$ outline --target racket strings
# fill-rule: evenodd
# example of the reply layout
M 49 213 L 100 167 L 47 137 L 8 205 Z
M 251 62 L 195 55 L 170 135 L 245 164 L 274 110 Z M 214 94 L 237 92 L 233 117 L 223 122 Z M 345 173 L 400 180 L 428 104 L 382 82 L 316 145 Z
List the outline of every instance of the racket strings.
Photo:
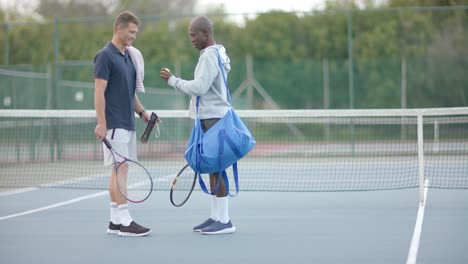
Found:
M 129 200 L 135 202 L 140 202 L 146 199 L 150 194 L 152 190 L 153 185 L 151 177 L 145 168 L 137 163 L 132 161 L 128 161 L 120 164 L 117 171 L 117 180 L 119 189 L 122 195 Z

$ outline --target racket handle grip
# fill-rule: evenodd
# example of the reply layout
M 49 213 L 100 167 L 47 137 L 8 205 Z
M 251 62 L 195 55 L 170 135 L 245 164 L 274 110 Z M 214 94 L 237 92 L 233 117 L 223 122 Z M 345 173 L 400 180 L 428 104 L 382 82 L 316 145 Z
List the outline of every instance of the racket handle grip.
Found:
M 108 149 L 112 149 L 112 147 L 108 140 L 105 138 L 103 140 L 104 145 L 105 144 Z
M 152 112 L 150 120 L 150 122 L 154 125 L 159 118 L 157 114 L 154 112 Z

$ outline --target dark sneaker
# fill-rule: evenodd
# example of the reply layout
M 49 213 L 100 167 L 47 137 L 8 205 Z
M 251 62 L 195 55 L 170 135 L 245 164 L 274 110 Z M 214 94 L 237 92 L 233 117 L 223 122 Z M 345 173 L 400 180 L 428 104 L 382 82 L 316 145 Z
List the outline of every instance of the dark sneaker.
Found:
M 109 228 L 108 226 L 107 233 L 110 234 L 118 234 L 120 230 L 121 225 L 120 224 L 116 224 L 112 223 L 112 221 L 109 222 Z
M 201 231 L 202 234 L 208 234 L 206 235 L 215 234 L 227 234 L 234 233 L 236 230 L 235 226 L 232 225 L 231 221 L 228 221 L 230 222 L 224 224 L 218 221 L 215 222 L 207 227 L 203 228 Z
M 118 232 L 119 236 L 129 236 L 136 237 L 148 235 L 150 232 L 151 234 L 151 229 L 144 227 L 140 225 L 133 221 L 132 221 L 129 226 L 127 226 L 121 225 L 119 233 Z
M 216 221 L 210 218 L 207 219 L 207 220 L 200 224 L 194 227 L 193 226 L 193 231 L 196 232 L 200 232 L 203 228 L 207 227 L 216 222 Z

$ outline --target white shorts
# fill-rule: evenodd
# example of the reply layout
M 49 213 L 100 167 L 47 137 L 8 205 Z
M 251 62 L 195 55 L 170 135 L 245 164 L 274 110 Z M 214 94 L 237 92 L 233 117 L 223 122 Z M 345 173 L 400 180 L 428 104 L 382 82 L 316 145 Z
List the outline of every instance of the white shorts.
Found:
M 123 129 L 111 129 L 107 131 L 107 138 L 115 152 L 134 161 L 137 161 L 137 153 L 136 144 L 137 146 L 136 137 L 136 132 Z M 113 165 L 114 161 L 111 153 L 104 143 L 102 143 L 103 147 L 104 159 L 104 166 Z M 118 155 L 114 155 L 116 162 L 120 162 L 124 160 Z

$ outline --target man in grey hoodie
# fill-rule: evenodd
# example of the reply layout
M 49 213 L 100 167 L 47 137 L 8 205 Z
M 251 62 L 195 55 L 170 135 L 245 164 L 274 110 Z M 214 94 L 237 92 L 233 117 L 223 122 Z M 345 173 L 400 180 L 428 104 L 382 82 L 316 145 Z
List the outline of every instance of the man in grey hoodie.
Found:
M 218 61 L 217 51 L 219 52 L 226 75 L 230 70 L 230 60 L 223 45 L 216 44 L 213 32 L 213 23 L 208 17 L 202 16 L 198 16 L 192 20 L 189 26 L 189 33 L 193 47 L 200 50 L 200 57 L 195 69 L 193 80 L 185 80 L 173 76 L 169 70 L 165 69 L 160 71 L 160 76 L 171 86 L 183 93 L 192 96 L 189 108 L 189 113 L 191 118 L 196 118 L 196 97 L 200 96 L 198 115 L 201 121 L 202 130 L 206 131 L 222 118 L 231 107 L 227 98 L 227 90 Z M 228 207 L 228 198 L 226 188 L 222 179 L 220 183 L 217 193 L 211 197 L 211 216 L 207 220 L 192 229 L 196 232 L 200 232 L 203 234 L 220 234 L 233 233 L 236 229 L 229 218 Z M 220 176 L 219 172 L 209 174 L 211 191 L 213 191 Z

